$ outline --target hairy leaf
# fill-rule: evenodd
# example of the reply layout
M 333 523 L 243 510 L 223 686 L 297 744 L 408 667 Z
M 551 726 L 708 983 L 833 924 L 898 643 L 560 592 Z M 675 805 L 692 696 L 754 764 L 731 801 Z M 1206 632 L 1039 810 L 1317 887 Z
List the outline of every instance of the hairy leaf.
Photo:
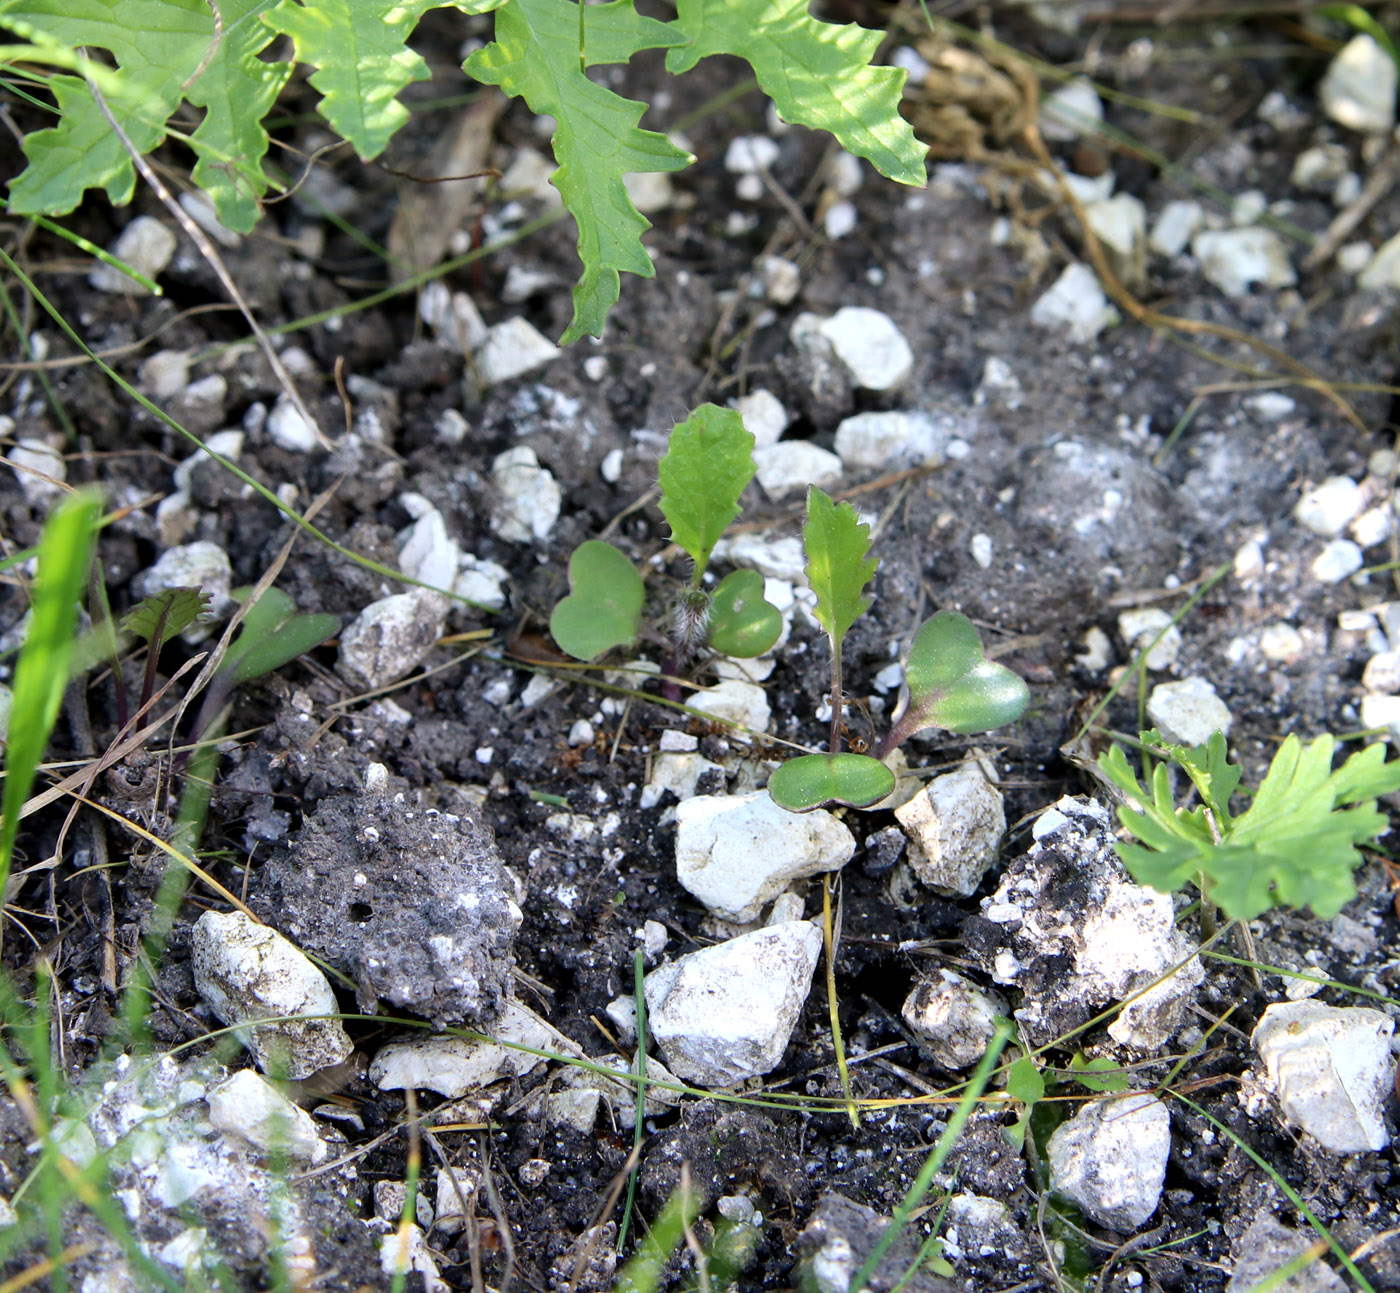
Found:
M 550 630 L 557 644 L 571 656 L 588 662 L 615 646 L 631 645 L 636 639 L 644 597 L 644 582 L 625 555 L 609 543 L 589 539 L 576 548 L 568 563 L 571 595 L 558 602 L 550 618 Z
M 693 586 L 706 568 L 715 544 L 740 511 L 739 498 L 756 471 L 753 455 L 754 437 L 744 427 L 739 413 L 707 403 L 695 409 L 687 419 L 673 427 L 667 452 L 659 462 L 658 478 L 661 489 L 660 509 L 671 528 L 673 540 L 687 552 L 694 564 Z
M 867 159 L 883 174 L 904 184 L 924 185 L 926 145 L 919 143 L 898 109 L 906 75 L 903 69 L 870 66 L 884 34 L 854 25 L 821 22 L 808 15 L 809 0 L 678 0 L 678 24 L 691 42 L 667 53 L 667 71 L 681 73 L 712 54 L 730 54 L 746 59 L 784 121 L 830 132 L 850 152 Z
M 145 598 L 128 612 L 121 621 L 122 629 L 149 643 L 153 649 L 157 649 L 209 611 L 210 596 L 197 588 L 178 587 L 163 590 Z
M 789 811 L 803 812 L 834 804 L 866 809 L 887 797 L 895 788 L 895 775 L 885 764 L 869 756 L 850 753 L 805 755 L 785 762 L 769 777 L 768 790 L 774 802 Z
M 686 38 L 669 25 L 637 15 L 630 0 L 585 7 L 585 48 L 579 49 L 579 8 L 570 0 L 509 0 L 496 11 L 495 41 L 467 58 L 465 70 L 479 81 L 500 86 L 509 95 L 523 97 L 533 112 L 555 116 L 554 153 L 559 166 L 553 180 L 578 227 L 578 250 L 584 272 L 574 291 L 574 316 L 562 339 L 565 344 L 586 334 L 601 335 L 608 310 L 619 298 L 621 270 L 650 278 L 655 268 L 640 239 L 650 223 L 636 210 L 622 182 L 625 174 L 678 170 L 694 159 L 660 134 L 637 127 L 646 105 L 622 98 L 586 77 L 581 63 L 624 62 L 640 50 L 681 44 Z
M 869 556 L 870 526 L 859 521 L 851 504 L 845 501 L 838 506 L 819 488 L 810 485 L 807 502 L 807 519 L 803 533 L 808 580 L 816 599 L 815 617 L 837 646 L 856 619 L 866 610 L 873 599 L 863 591 L 873 578 L 879 562 Z
M 753 570 L 737 570 L 727 575 L 718 586 L 712 599 L 708 645 L 720 654 L 736 658 L 752 658 L 763 654 L 774 646 L 782 630 L 782 613 L 764 599 L 763 577 Z
M 1371 841 L 1388 829 L 1388 820 L 1376 807 L 1375 796 L 1400 789 L 1400 759 L 1386 762 L 1384 746 L 1374 745 L 1353 755 L 1338 769 L 1331 768 L 1337 742 L 1328 734 L 1305 744 L 1292 734 L 1282 744 L 1247 812 L 1224 820 L 1210 804 L 1224 805 L 1240 776 L 1238 767 L 1224 765 L 1222 786 L 1211 784 L 1201 793 L 1206 805 L 1190 811 L 1176 810 L 1167 765 L 1154 768 L 1150 793 L 1141 785 L 1121 749 L 1115 745 L 1098 763 L 1108 779 L 1136 802 L 1118 809 L 1119 818 L 1139 843 L 1114 846 L 1134 879 L 1168 893 L 1195 881 L 1230 920 L 1249 920 L 1274 906 L 1308 907 L 1321 918 L 1333 917 L 1356 893 L 1352 874 L 1361 859 L 1356 845 Z M 1172 759 L 1210 780 L 1211 750 L 1202 745 L 1178 755 L 1176 747 L 1164 746 Z

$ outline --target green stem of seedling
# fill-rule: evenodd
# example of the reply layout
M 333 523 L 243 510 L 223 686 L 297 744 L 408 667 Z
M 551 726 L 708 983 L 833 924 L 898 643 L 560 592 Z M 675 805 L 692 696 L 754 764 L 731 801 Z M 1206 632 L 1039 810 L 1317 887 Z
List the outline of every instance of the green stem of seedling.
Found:
M 833 636 L 831 640 L 831 724 L 828 751 L 831 755 L 840 754 L 842 741 L 841 730 L 843 700 L 841 646 L 840 640 Z

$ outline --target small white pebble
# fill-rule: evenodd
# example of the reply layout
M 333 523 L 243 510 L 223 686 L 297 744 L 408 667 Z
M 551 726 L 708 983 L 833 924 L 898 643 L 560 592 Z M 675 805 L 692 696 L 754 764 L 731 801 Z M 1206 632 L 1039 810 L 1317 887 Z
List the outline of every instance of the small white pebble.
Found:
M 1354 543 L 1345 539 L 1332 539 L 1322 550 L 1310 567 L 1314 578 L 1325 583 L 1339 583 L 1358 571 L 1364 563 L 1363 551 Z
M 969 545 L 971 554 L 974 560 L 982 569 L 989 569 L 993 560 L 993 541 L 989 536 L 983 533 L 978 533 L 972 537 Z
M 478 763 L 484 766 L 490 764 L 494 758 L 495 752 L 493 747 L 478 747 L 475 752 L 475 758 Z
M 600 466 L 600 474 L 607 483 L 614 484 L 618 482 L 621 476 L 624 452 L 621 448 L 615 448 L 605 455 Z
M 1366 665 L 1363 674 L 1363 686 L 1370 692 L 1388 694 L 1400 693 L 1400 652 L 1386 651 L 1372 656 Z
M 593 726 L 587 719 L 580 719 L 573 723 L 568 734 L 567 742 L 570 747 L 578 747 L 591 745 L 596 737 Z
M 827 237 L 834 240 L 845 237 L 854 230 L 858 221 L 858 214 L 855 205 L 848 201 L 838 201 L 828 208 L 823 218 L 823 228 Z
M 595 382 L 599 382 L 607 375 L 609 366 L 606 357 L 599 355 L 593 355 L 584 360 L 583 365 L 584 372 L 589 379 Z
M 1261 634 L 1259 644 L 1260 652 L 1268 659 L 1277 663 L 1290 664 L 1295 663 L 1303 654 L 1305 647 L 1304 640 L 1299 632 L 1293 626 L 1283 623 L 1276 623 L 1266 627 Z

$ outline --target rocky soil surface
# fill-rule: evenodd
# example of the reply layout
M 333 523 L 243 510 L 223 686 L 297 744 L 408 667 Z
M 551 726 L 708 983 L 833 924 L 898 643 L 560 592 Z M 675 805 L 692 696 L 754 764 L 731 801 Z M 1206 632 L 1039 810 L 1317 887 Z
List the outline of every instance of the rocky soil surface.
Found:
M 935 145 L 926 189 L 899 188 L 822 139 L 776 121 L 733 68 L 667 85 L 658 62 L 640 58 L 628 88 L 654 105 L 647 124 L 681 129 L 699 161 L 665 183 L 638 188 L 659 273 L 626 280 L 604 337 L 563 349 L 573 245 L 555 211 L 545 144 L 519 106 L 463 124 L 460 109 L 424 108 L 379 168 L 327 156 L 224 257 L 321 429 L 301 415 L 245 338 L 209 267 L 148 194 L 129 210 L 90 202 L 73 225 L 159 278 L 160 299 L 36 236 L 26 247 L 75 330 L 209 453 L 113 387 L 37 312 L 26 320 L 40 369 L 9 370 L 0 477 L 6 556 L 34 543 L 62 485 L 96 481 L 116 513 L 98 555 L 116 609 L 163 587 L 197 584 L 212 595 L 215 629 L 296 536 L 277 583 L 303 611 L 331 613 L 338 637 L 236 695 L 201 856 L 224 893 L 194 882 L 161 945 L 158 894 L 165 855 L 110 821 L 80 816 L 63 837 L 58 865 L 23 880 L 4 948 L 27 1001 L 48 967 L 53 1061 L 71 1089 L 55 1135 L 83 1165 L 106 1154 L 115 1223 L 74 1204 L 59 1227 L 83 1293 L 153 1287 L 137 1251 L 189 1287 L 265 1285 L 278 1247 L 297 1287 L 603 1290 L 683 1181 L 695 1193 L 693 1241 L 667 1263 L 662 1287 L 844 1290 L 945 1127 L 958 1091 L 1009 1016 L 1043 1099 L 1004 1068 L 870 1283 L 876 1288 L 1247 1290 L 1298 1258 L 1299 1273 L 1275 1288 L 1400 1288 L 1394 990 L 1400 976 L 1400 877 L 1383 854 L 1357 872 L 1358 897 L 1331 921 L 1280 909 L 1205 946 L 1198 909 L 1132 882 L 1114 852 L 1114 802 L 1089 769 L 1143 714 L 1172 740 L 1226 732 L 1248 787 L 1287 735 L 1400 730 L 1400 600 L 1393 577 L 1400 144 L 1394 134 L 1395 69 L 1377 47 L 1297 17 L 1168 24 L 1121 5 L 989 5 L 1007 46 L 1092 78 L 1042 82 L 1045 156 L 1025 144 L 1027 67 L 1002 48 L 909 25 L 888 55 L 911 69 L 909 114 Z M 694 671 L 689 713 L 666 704 L 643 661 L 580 669 L 553 650 L 546 627 L 580 541 L 602 536 L 624 548 L 662 596 L 684 578 L 652 493 L 667 434 L 701 402 L 735 403 L 757 440 L 758 472 L 719 572 L 756 569 L 784 616 L 781 644 L 767 658 Z M 873 744 L 895 710 L 912 633 L 936 609 L 972 617 L 993 656 L 1028 679 L 1032 706 L 1016 725 L 974 740 L 931 734 L 907 746 L 895 806 L 794 818 L 762 788 L 792 747 L 821 748 L 829 723 L 826 641 L 812 617 L 800 542 L 802 494 L 811 482 L 852 501 L 875 532 L 872 609 L 845 652 L 849 733 Z M 433 144 L 483 118 L 502 180 L 434 243 Z M 170 728 L 92 793 L 157 836 L 170 831 Z M 118 728 L 115 688 L 140 684 L 95 671 L 68 703 L 52 756 L 100 753 Z M 0 1195 L 19 1196 L 36 1161 L 23 1109 L 0 1099 Z M 482 28 L 460 14 L 423 27 L 438 78 L 421 95 L 464 88 L 454 56 Z M 382 294 L 433 243 L 430 264 L 521 235 L 419 290 Z M 22 866 L 60 848 L 60 804 L 26 822 Z M 313 521 L 342 548 L 296 534 L 226 461 Z M 5 1276 L 47 1251 L 42 1231 L 11 1223 Z M 650 1085 L 640 1112 L 634 962 L 641 955 Z M 4 646 L 16 647 L 27 602 L 12 572 L 0 598 Z M 137 972 L 153 976 L 140 1036 L 122 1014 L 123 993 Z M 830 969 L 858 1126 L 843 1101 L 827 990 Z M 618 1256 L 624 1187 L 635 1143 L 638 1188 L 626 1251 Z M 214 641 L 207 627 L 169 644 L 162 675 Z M 829 884 L 835 965 L 823 945 L 823 886 Z M 405 584 L 349 559 L 353 552 L 420 582 Z M 326 142 L 304 125 L 287 136 L 307 152 Z

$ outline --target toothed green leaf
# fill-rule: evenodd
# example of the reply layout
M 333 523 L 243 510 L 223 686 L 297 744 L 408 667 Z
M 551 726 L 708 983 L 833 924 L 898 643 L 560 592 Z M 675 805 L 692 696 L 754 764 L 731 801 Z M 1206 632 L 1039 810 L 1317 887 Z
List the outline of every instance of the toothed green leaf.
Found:
M 808 581 L 816 600 L 815 616 L 835 645 L 839 644 L 853 623 L 869 606 L 873 599 L 863 593 L 880 563 L 869 555 L 870 527 L 859 521 L 851 504 L 845 501 L 838 506 L 819 488 L 810 485 L 807 502 L 807 519 L 803 533 Z
M 636 639 L 644 597 L 644 583 L 626 556 L 609 543 L 591 539 L 578 546 L 569 562 L 570 595 L 557 604 L 550 618 L 550 631 L 560 648 L 577 659 L 589 661 L 617 646 L 631 645 Z
M 697 576 L 705 570 L 716 542 L 740 512 L 739 498 L 756 471 L 753 455 L 754 436 L 744 429 L 739 413 L 707 403 L 694 410 L 686 420 L 673 427 L 667 451 L 659 463 L 658 478 L 662 493 L 659 507 L 671 528 L 673 540 L 691 556 Z
M 121 621 L 121 629 L 144 640 L 156 649 L 191 625 L 210 608 L 210 596 L 197 588 L 178 587 L 163 590 L 145 598 L 128 612 Z

